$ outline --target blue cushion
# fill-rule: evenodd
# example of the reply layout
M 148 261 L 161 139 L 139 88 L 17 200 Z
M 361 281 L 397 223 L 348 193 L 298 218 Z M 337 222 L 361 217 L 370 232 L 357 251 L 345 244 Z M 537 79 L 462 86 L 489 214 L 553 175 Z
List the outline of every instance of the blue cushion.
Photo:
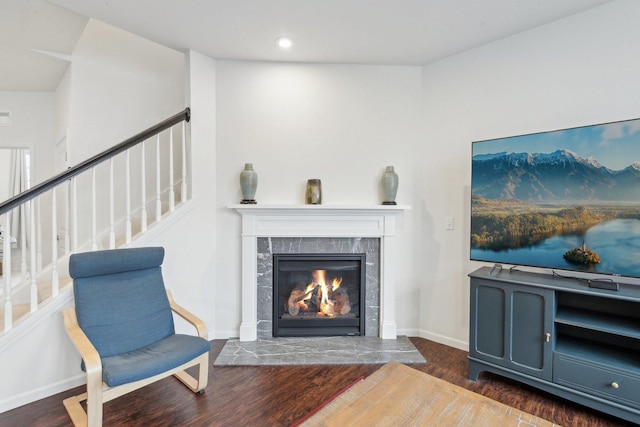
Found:
M 102 358 L 103 370 L 103 380 L 108 386 L 112 387 L 150 377 L 174 368 L 183 364 L 210 350 L 210 344 L 204 338 L 188 335 L 176 334 L 151 344 L 141 349 L 115 356 Z
M 70 273 L 74 280 L 74 293 L 78 323 L 103 358 L 133 351 L 175 334 L 173 319 L 162 276 L 161 265 L 164 255 L 164 248 L 145 248 L 121 249 L 74 254 L 70 258 Z
M 162 264 L 164 256 L 164 248 L 160 247 L 146 247 L 142 248 L 132 248 L 86 252 L 84 253 L 72 254 L 69 260 L 69 271 L 72 278 L 90 277 L 130 271 L 141 270 L 157 267 Z

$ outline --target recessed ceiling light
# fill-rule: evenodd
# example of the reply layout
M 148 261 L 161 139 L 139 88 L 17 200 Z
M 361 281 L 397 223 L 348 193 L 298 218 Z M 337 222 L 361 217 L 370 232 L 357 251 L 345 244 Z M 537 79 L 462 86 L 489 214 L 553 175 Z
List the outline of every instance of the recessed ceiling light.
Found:
M 279 46 L 284 49 L 287 49 L 291 47 L 292 45 L 292 40 L 289 38 L 285 37 L 281 37 L 276 40 L 276 41 L 278 45 Z

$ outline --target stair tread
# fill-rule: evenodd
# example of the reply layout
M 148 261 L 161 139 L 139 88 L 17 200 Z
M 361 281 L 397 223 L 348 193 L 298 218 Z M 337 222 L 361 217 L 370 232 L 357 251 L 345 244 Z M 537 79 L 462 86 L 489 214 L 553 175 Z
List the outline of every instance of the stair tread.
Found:
M 15 323 L 19 319 L 29 313 L 30 313 L 30 304 L 16 304 L 12 306 L 12 323 Z M 0 310 L 0 332 L 4 330 L 5 322 L 5 310 L 3 306 Z

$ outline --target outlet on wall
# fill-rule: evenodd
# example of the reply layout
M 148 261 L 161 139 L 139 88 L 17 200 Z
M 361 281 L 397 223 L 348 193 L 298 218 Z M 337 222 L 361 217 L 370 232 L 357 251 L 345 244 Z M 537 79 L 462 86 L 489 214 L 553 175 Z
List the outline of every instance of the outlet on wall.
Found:
M 444 229 L 447 230 L 454 230 L 454 217 L 452 216 L 446 216 L 444 222 Z

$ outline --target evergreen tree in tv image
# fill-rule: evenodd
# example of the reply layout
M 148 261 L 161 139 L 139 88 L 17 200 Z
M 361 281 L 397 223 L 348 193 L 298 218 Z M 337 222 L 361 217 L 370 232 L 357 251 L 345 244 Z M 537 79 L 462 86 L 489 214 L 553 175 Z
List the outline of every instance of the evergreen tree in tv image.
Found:
M 479 261 L 640 277 L 640 119 L 490 140 L 473 142 L 470 237 L 471 259 Z

